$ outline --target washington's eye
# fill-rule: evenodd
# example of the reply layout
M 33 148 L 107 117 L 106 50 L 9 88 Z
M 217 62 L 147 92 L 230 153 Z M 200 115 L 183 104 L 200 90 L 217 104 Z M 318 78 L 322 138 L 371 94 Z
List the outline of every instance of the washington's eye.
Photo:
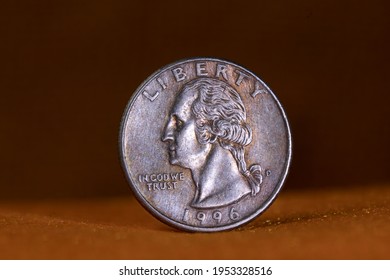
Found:
M 179 131 L 183 128 L 184 124 L 184 123 L 179 117 L 175 116 L 174 115 L 176 127 L 177 132 L 178 131 Z

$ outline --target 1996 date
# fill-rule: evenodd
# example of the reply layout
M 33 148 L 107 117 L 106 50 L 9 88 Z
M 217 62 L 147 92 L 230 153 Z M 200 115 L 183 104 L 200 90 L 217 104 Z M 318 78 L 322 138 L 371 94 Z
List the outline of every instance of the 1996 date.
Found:
M 250 275 L 254 275 L 267 276 L 272 275 L 272 271 L 271 267 L 213 267 L 213 275 L 225 275 L 223 276 L 232 275 L 243 275 L 245 276 Z

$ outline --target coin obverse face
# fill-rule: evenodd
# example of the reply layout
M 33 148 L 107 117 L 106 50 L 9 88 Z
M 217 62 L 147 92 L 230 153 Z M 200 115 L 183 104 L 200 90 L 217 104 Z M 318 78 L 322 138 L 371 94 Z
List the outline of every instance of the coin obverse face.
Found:
M 135 92 L 129 102 L 123 117 L 120 135 L 120 150 L 123 167 L 134 194 L 142 205 L 156 217 L 167 224 L 183 230 L 208 232 L 232 229 L 250 221 L 267 209 L 276 197 L 285 180 L 291 159 L 291 138 L 288 123 L 282 107 L 272 91 L 254 74 L 240 66 L 227 61 L 209 58 L 198 58 L 179 61 L 159 70 L 149 77 Z

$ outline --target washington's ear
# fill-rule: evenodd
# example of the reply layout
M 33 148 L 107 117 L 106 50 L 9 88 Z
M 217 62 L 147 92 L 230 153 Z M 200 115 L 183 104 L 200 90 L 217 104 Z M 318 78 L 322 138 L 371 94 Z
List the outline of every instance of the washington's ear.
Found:
M 217 135 L 211 135 L 211 136 L 208 141 L 208 143 L 213 144 L 217 139 L 218 138 Z
M 211 137 L 212 139 L 214 135 L 210 132 L 210 127 L 203 122 L 202 123 L 198 122 L 197 123 L 195 127 L 195 134 L 197 139 L 200 144 L 207 144 L 211 143 Z M 202 124 L 201 125 L 201 126 L 198 125 Z
M 217 142 L 218 136 L 211 133 L 210 132 L 208 129 L 203 129 L 205 130 L 196 130 L 196 135 L 199 142 L 199 143 L 204 144 L 213 144 L 216 140 Z

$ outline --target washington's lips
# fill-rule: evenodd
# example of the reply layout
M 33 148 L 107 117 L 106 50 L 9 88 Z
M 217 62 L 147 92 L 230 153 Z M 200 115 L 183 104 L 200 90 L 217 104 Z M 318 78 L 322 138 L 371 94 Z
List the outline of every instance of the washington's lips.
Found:
M 168 152 L 170 157 L 175 157 L 176 153 L 176 147 L 173 145 L 169 145 L 168 148 Z

